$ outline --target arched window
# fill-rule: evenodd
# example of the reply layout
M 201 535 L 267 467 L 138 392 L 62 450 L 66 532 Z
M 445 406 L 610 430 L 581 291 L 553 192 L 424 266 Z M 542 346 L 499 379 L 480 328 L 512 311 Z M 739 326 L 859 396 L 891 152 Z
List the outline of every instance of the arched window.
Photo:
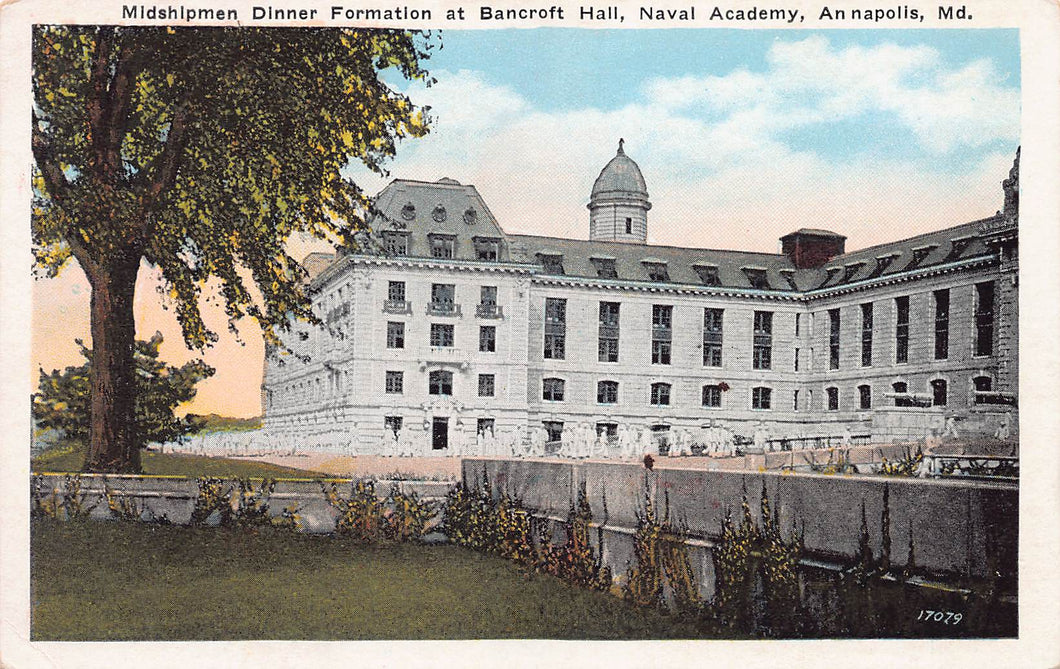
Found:
M 911 399 L 905 396 L 908 391 L 907 383 L 903 381 L 899 381 L 892 384 L 892 392 L 900 396 L 894 398 L 894 405 L 897 407 L 908 407 L 913 405 Z
M 670 401 L 671 385 L 666 383 L 653 383 L 651 386 L 651 392 L 650 401 L 652 405 L 661 406 L 666 406 L 670 405 Z
M 771 388 L 765 387 L 754 387 L 752 390 L 752 409 L 767 410 L 771 409 Z
M 858 385 L 859 401 L 859 408 L 863 410 L 871 409 L 871 386 L 867 385 Z
M 826 387 L 827 401 L 827 410 L 832 411 L 839 411 L 839 389 L 836 387 Z
M 565 381 L 558 378 L 545 378 L 543 381 L 543 390 L 542 399 L 548 401 L 564 401 Z
M 930 382 L 932 397 L 932 402 L 933 406 L 947 406 L 947 381 L 940 379 L 935 379 Z
M 597 399 L 598 403 L 605 404 L 615 404 L 618 400 L 618 381 L 600 381 L 598 384 Z
M 974 403 L 979 404 L 990 403 L 990 397 L 978 395 L 980 392 L 987 393 L 993 391 L 993 381 L 990 376 L 980 375 L 973 378 Z
M 452 392 L 453 373 L 448 371 L 439 370 L 430 372 L 429 379 L 429 394 L 434 395 L 452 395 L 453 391 Z

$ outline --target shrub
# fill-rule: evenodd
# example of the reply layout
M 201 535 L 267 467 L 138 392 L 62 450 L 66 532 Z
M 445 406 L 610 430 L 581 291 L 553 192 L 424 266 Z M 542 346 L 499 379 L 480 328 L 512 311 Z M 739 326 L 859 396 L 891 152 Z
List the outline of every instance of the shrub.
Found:
M 384 539 L 384 503 L 376 496 L 373 480 L 359 480 L 352 484 L 351 496 L 347 498 L 340 497 L 335 482 L 321 483 L 323 491 L 329 504 L 339 512 L 335 533 L 348 536 L 358 543 L 369 544 L 376 543 Z
M 191 517 L 191 525 L 205 525 L 216 511 L 219 515 L 219 525 L 227 526 L 232 524 L 232 504 L 231 497 L 233 490 L 231 484 L 226 488 L 226 483 L 224 479 L 211 477 L 201 477 L 197 480 L 198 492 Z
M 393 541 L 406 542 L 421 538 L 425 533 L 428 522 L 433 518 L 436 512 L 436 505 L 420 500 L 415 493 L 405 494 L 395 487 L 389 498 L 389 504 L 392 509 L 388 517 L 384 530 L 387 538 Z

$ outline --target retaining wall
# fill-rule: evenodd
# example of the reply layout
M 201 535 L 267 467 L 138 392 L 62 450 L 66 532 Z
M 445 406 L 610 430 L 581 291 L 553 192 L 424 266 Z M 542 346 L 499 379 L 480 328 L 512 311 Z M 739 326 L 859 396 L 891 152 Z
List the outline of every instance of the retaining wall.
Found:
M 624 575 L 632 555 L 632 535 L 649 496 L 660 519 L 665 514 L 688 534 L 692 560 L 705 596 L 712 594 L 714 580 L 709 548 L 719 539 L 726 512 L 739 522 L 744 494 L 758 522 L 763 485 L 785 536 L 796 526 L 803 535 L 806 560 L 839 567 L 854 562 L 862 526 L 862 507 L 873 553 L 878 559 L 884 551 L 884 503 L 887 499 L 891 565 L 907 567 L 911 532 L 916 567 L 936 579 L 957 585 L 987 578 L 996 570 L 1004 577 L 1015 577 L 1018 527 L 1018 489 L 1011 485 L 974 482 L 881 477 L 657 468 L 649 472 L 642 464 L 597 461 L 539 461 L 468 458 L 463 461 L 463 480 L 471 489 L 481 489 L 484 472 L 496 492 L 507 492 L 536 515 L 562 521 L 583 482 L 595 522 L 603 526 L 605 562 L 617 576 Z

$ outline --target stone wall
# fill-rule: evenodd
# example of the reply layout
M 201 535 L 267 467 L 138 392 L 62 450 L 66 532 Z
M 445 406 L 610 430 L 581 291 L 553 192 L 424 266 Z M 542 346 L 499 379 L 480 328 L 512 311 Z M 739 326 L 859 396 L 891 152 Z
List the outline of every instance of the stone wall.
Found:
M 660 517 L 668 512 L 670 519 L 689 534 L 693 562 L 706 597 L 714 590 L 709 547 L 720 537 L 723 518 L 730 512 L 738 519 L 744 494 L 757 520 L 763 485 L 786 535 L 795 527 L 803 534 L 807 560 L 839 567 L 852 563 L 857 552 L 863 509 L 873 553 L 878 559 L 884 550 L 883 515 L 885 498 L 889 512 L 890 562 L 896 567 L 906 567 L 911 533 L 916 566 L 936 579 L 953 585 L 987 578 L 995 570 L 1008 577 L 1016 572 L 1018 516 L 1018 491 L 1016 486 L 959 481 L 764 472 L 712 471 L 655 468 L 652 472 L 637 464 L 596 461 L 514 461 L 469 458 L 463 462 L 463 481 L 471 488 L 480 490 L 485 473 L 495 490 L 509 493 L 537 515 L 562 520 L 583 482 L 595 522 L 604 525 L 604 559 L 616 575 L 623 575 L 632 557 L 631 538 L 648 495 Z

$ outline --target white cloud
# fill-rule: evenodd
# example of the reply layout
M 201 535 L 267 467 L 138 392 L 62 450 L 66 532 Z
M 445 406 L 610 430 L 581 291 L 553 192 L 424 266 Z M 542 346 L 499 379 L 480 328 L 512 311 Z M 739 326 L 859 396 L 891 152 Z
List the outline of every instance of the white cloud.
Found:
M 800 226 L 827 227 L 848 235 L 852 249 L 990 215 L 1001 203 L 1000 183 L 1012 158 L 1005 153 L 958 164 L 943 154 L 953 149 L 1003 139 L 1015 146 L 1018 129 L 1018 93 L 1002 86 L 986 60 L 947 70 L 932 48 L 889 45 L 835 49 L 822 37 L 774 45 L 763 73 L 739 70 L 725 76 L 651 81 L 641 97 L 618 109 L 541 110 L 508 86 L 492 85 L 473 71 L 437 72 L 438 84 L 412 95 L 417 102 L 430 105 L 437 120 L 430 136 L 403 144 L 391 169 L 394 177 L 433 180 L 446 176 L 477 186 L 506 231 L 585 238 L 588 232 L 587 201 L 594 178 L 614 153 L 619 136 L 644 173 L 653 204 L 648 233 L 656 242 L 774 251 L 778 236 Z M 865 126 L 869 132 L 899 133 L 921 147 L 916 162 L 851 156 L 836 163 L 811 151 L 794 149 L 782 140 L 786 131 L 869 113 L 893 116 L 892 126 Z M 364 185 L 378 189 L 384 182 Z

